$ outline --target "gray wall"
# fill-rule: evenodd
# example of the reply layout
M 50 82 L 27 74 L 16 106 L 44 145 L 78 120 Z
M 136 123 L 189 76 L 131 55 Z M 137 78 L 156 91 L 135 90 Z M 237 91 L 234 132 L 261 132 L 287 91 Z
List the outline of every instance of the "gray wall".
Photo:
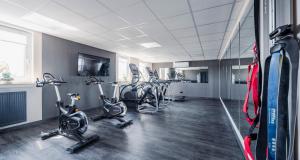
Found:
M 62 76 L 64 80 L 68 82 L 67 84 L 61 86 L 60 88 L 62 99 L 68 104 L 69 100 L 65 93 L 74 92 L 78 92 L 81 96 L 81 100 L 77 104 L 81 109 L 85 109 L 92 108 L 99 106 L 100 102 L 98 98 L 99 92 L 96 86 L 86 86 L 84 82 L 85 78 L 77 76 L 77 60 L 78 52 L 99 56 L 110 58 L 110 77 L 100 77 L 105 81 L 116 81 L 116 54 L 114 53 L 70 41 L 44 34 L 42 36 L 42 72 L 49 72 L 54 74 L 58 76 Z M 50 86 L 44 87 L 42 92 L 43 102 L 43 119 L 51 118 L 56 116 L 58 112 L 55 106 L 56 98 L 54 88 Z M 112 94 L 112 90 L 111 86 L 105 86 L 104 89 L 105 93 L 110 95 Z
M 171 62 L 167 62 L 163 63 L 153 63 L 152 65 L 153 71 L 155 68 L 158 72 L 159 70 L 159 68 L 172 68 L 173 67 L 173 63 Z

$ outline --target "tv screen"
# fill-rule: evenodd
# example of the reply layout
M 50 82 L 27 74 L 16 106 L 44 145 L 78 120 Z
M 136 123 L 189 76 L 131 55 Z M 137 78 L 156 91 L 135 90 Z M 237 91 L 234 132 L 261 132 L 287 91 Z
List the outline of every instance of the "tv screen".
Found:
M 110 60 L 109 58 L 99 57 L 97 56 L 80 53 L 78 55 L 78 75 L 81 76 L 109 76 L 109 70 Z

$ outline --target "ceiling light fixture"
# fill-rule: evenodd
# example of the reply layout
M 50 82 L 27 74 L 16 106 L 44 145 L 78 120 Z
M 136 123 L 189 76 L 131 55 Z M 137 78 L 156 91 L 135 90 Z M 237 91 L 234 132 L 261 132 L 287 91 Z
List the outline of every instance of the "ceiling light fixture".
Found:
M 152 48 L 161 47 L 161 45 L 156 42 L 151 42 L 147 43 L 144 43 L 138 44 L 146 48 Z
M 73 31 L 78 31 L 79 29 L 74 27 L 58 21 L 42 15 L 37 13 L 31 13 L 22 17 L 22 19 L 29 21 L 38 25 L 54 29 L 63 29 Z

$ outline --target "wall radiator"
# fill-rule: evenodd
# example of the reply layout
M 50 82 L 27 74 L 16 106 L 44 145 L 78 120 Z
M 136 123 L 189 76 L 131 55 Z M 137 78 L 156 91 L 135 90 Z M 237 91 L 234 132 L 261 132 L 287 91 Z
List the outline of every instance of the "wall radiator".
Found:
M 26 120 L 26 93 L 25 91 L 23 92 L 0 92 L 0 127 L 19 123 L 27 121 Z

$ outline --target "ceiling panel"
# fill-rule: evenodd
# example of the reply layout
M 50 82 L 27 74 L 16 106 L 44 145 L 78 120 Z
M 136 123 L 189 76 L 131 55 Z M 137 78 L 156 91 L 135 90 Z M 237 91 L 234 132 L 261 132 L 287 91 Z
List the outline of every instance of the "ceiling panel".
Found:
M 23 16 L 28 13 L 30 12 L 26 9 L 12 3 L 10 3 L 6 1 L 0 1 L 0 16 L 3 17 L 8 17 L 19 18 Z
M 133 25 L 142 24 L 156 20 L 156 18 L 155 17 L 145 5 L 145 4 L 141 2 L 132 5 L 128 7 L 125 7 L 117 11 L 116 12 L 127 20 Z
M 140 0 L 96 0 L 98 1 L 106 6 L 111 9 L 115 11 L 117 11 L 122 8 L 125 7 L 127 7 L 134 4 L 138 2 L 140 2 Z
M 175 46 L 169 45 L 164 46 L 169 49 L 167 50 L 174 51 L 180 51 L 185 52 L 183 47 L 182 47 L 178 45 Z
M 209 56 L 205 56 L 205 60 L 215 60 L 216 58 L 216 56 L 211 56 L 207 55 Z
M 204 60 L 205 59 L 204 56 L 199 55 L 195 54 L 197 55 L 191 55 L 192 60 Z
M 129 27 L 130 25 L 125 19 L 115 14 L 111 13 L 109 14 L 95 18 L 94 21 L 99 24 L 106 27 L 108 29 L 115 30 L 120 28 Z
M 152 35 L 148 37 L 150 37 L 154 40 L 158 42 L 162 45 L 179 45 L 179 44 L 170 34 L 166 33 L 165 34 L 159 35 Z
M 142 25 L 137 26 L 137 28 L 138 28 L 144 32 L 149 35 L 159 35 L 168 34 L 166 30 L 163 26 L 159 21 L 153 21 L 150 23 L 146 23 Z
M 12 3 L 14 3 L 22 7 L 32 11 L 36 10 L 43 6 L 47 4 L 50 0 L 5 0 L 6 1 Z M 1 0 L 3 1 L 5 1 L 3 0 Z
M 189 12 L 189 8 L 187 3 L 186 0 L 146 0 L 147 5 L 152 9 L 159 18 L 163 18 L 175 16 L 182 14 L 190 13 Z M 170 7 L 166 8 L 166 6 L 170 6 L 170 5 L 173 7 Z
M 76 13 L 77 13 L 83 16 L 89 18 L 93 18 L 102 15 L 106 14 L 110 11 L 99 3 L 98 2 L 97 0 L 72 0 L 72 3 L 70 3 L 70 0 L 55 0 L 55 2 L 56 2 L 66 7 L 66 8 L 70 9 Z
M 211 24 L 198 26 L 197 28 L 200 36 L 202 35 L 206 35 L 210 34 L 215 33 L 225 32 L 226 26 L 228 22 L 226 21 L 223 21 L 214 23 Z
M 202 44 L 201 42 L 203 49 L 220 49 L 221 43 L 223 41 L 212 41 L 208 42 L 204 42 Z
M 90 33 L 94 34 L 101 35 L 106 32 L 108 31 L 105 27 L 101 26 L 98 24 L 97 23 L 86 20 L 86 21 L 83 22 L 77 25 L 75 25 L 75 27 L 81 30 L 83 30 Z
M 124 37 L 121 37 L 123 36 L 116 32 L 106 32 L 101 34 L 101 38 L 108 39 L 106 40 L 114 41 L 116 43 L 122 39 L 124 39 Z
M 218 43 L 219 44 L 223 43 L 222 42 L 222 40 L 215 40 L 213 41 L 201 41 L 202 46 L 205 46 Z
M 200 45 L 198 44 L 187 44 L 182 46 L 186 49 L 187 52 L 202 52 L 202 49 Z
M 182 28 L 189 28 L 194 26 L 193 19 L 192 21 L 192 16 L 189 14 L 186 14 L 182 15 L 166 19 L 163 20 L 163 22 L 169 30 L 181 29 Z
M 146 36 L 145 33 L 138 29 L 131 27 L 127 27 L 129 28 L 125 28 L 117 30 L 118 34 L 119 32 L 120 34 L 125 36 L 131 39 L 136 38 L 143 36 Z
M 230 15 L 230 11 L 232 7 L 232 3 L 231 5 L 227 5 L 210 9 L 205 10 L 197 12 L 194 12 L 195 20 L 197 25 L 201 25 L 213 23 L 217 22 L 226 21 L 228 20 Z M 225 25 L 224 27 L 226 27 Z M 223 14 L 220 14 L 221 13 Z
M 207 56 L 212 55 L 210 56 L 214 55 L 217 56 L 219 53 L 219 49 L 204 49 L 205 56 Z
M 194 37 L 188 37 L 178 38 L 178 41 L 182 44 L 192 44 L 190 43 L 197 44 L 198 43 L 200 47 L 200 45 L 197 37 L 193 36 Z
M 57 4 L 51 1 L 48 4 L 42 7 L 36 11 L 38 13 L 44 16 L 46 16 L 59 21 L 65 23 L 69 25 L 74 25 L 79 24 L 86 20 L 86 19 L 80 16 L 65 8 L 60 5 Z
M 147 36 L 143 37 L 138 37 L 130 39 L 131 42 L 136 43 L 140 43 L 138 44 L 143 43 L 153 42 L 154 40 Z
M 217 34 L 212 34 L 208 35 L 200 36 L 201 42 L 203 41 L 203 42 L 207 41 L 211 41 L 222 40 L 224 35 L 224 33 L 215 33 Z
M 196 29 L 193 27 L 189 28 L 186 28 L 174 30 L 171 30 L 171 33 L 177 38 L 188 37 L 197 36 Z
M 201 55 L 202 56 L 204 54 L 200 51 L 191 51 L 188 53 L 192 56 L 197 56 Z
M 189 0 L 191 4 L 192 9 L 193 11 L 197 11 L 205 9 L 213 8 L 219 6 L 221 6 L 227 4 L 233 3 L 236 0 Z

